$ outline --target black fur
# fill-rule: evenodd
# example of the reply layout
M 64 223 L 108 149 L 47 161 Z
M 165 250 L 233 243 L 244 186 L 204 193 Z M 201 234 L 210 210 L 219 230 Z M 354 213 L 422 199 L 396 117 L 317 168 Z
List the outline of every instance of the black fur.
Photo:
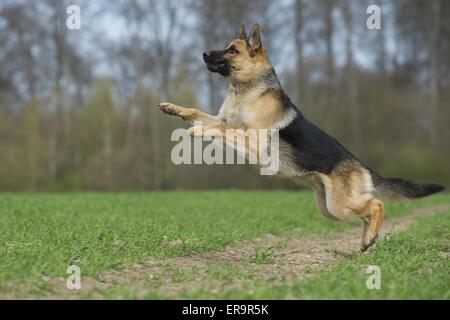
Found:
M 337 164 L 344 160 L 357 160 L 355 156 L 352 154 L 342 145 L 338 141 L 304 118 L 300 111 L 292 103 L 284 92 L 280 92 L 281 97 L 285 108 L 293 108 L 297 113 L 296 118 L 285 128 L 280 130 L 279 134 L 280 138 L 289 144 L 294 148 L 296 164 L 303 170 L 321 172 L 319 173 L 329 174 Z

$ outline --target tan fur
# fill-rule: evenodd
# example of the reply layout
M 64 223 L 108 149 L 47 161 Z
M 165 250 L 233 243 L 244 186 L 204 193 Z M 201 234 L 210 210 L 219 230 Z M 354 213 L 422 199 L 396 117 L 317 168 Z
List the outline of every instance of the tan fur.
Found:
M 266 128 L 279 129 L 287 126 L 293 119 L 296 115 L 290 115 L 291 110 L 287 111 L 284 110 L 280 98 L 270 91 L 268 91 L 253 101 L 249 101 L 245 106 L 243 114 L 243 126 L 250 128 Z M 288 118 L 287 121 L 283 121 L 284 118 Z
M 366 250 L 375 240 L 384 218 L 384 205 L 382 201 L 374 197 L 374 188 L 372 182 L 370 173 L 358 162 L 354 160 L 342 161 L 329 175 L 319 174 L 323 185 L 323 190 L 320 185 L 313 187 L 319 208 L 326 216 L 330 215 L 339 220 L 348 221 L 357 218 L 361 218 L 364 222 L 364 226 L 362 244 L 362 249 Z
M 377 199 L 373 199 L 369 204 L 369 211 L 363 212 L 369 215 L 364 218 L 363 237 L 361 246 L 363 251 L 367 250 L 374 242 L 378 236 L 378 232 L 383 222 L 384 218 L 384 206 L 383 202 Z
M 238 39 L 231 42 L 226 48 L 233 46 L 239 51 L 239 55 L 228 56 L 228 60 L 229 59 L 233 61 L 234 65 L 232 72 L 232 76 L 234 80 L 239 82 L 246 83 L 252 80 L 259 74 L 265 71 L 269 68 L 272 68 L 267 58 L 266 50 L 263 48 L 252 57 L 248 47 L 246 40 Z
M 351 220 L 359 216 L 359 211 L 366 205 L 367 201 L 373 199 L 373 188 L 370 174 L 356 161 L 343 161 L 328 175 L 320 174 L 324 186 L 326 191 L 326 200 L 328 209 L 337 219 L 346 221 Z

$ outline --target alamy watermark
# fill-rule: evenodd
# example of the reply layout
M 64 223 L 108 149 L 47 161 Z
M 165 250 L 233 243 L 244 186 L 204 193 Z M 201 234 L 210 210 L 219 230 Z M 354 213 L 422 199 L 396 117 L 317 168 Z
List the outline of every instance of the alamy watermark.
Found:
M 81 10 L 79 6 L 77 5 L 69 5 L 66 9 L 67 18 L 66 21 L 66 27 L 70 30 L 80 30 L 81 28 Z
M 81 288 L 81 271 L 79 266 L 76 265 L 72 265 L 67 268 L 66 273 L 70 274 L 66 280 L 66 288 L 70 290 L 80 290 Z
M 375 265 L 368 265 L 366 273 L 371 274 L 367 279 L 366 281 L 366 285 L 369 290 L 377 289 L 377 290 L 381 289 L 381 270 L 379 266 Z
M 366 19 L 366 27 L 370 30 L 377 30 L 381 29 L 381 8 L 377 5 L 371 5 L 367 7 L 366 13 L 371 15 Z
M 261 166 L 260 171 L 260 175 L 275 175 L 279 170 L 279 130 L 273 129 L 219 129 L 215 127 L 203 127 L 201 122 L 194 122 L 194 127 L 188 130 L 182 129 L 177 129 L 172 132 L 170 140 L 179 142 L 172 148 L 171 157 L 173 163 L 177 165 L 186 164 L 252 164 Z M 203 142 L 207 142 L 206 146 Z M 191 136 L 195 137 L 193 140 Z

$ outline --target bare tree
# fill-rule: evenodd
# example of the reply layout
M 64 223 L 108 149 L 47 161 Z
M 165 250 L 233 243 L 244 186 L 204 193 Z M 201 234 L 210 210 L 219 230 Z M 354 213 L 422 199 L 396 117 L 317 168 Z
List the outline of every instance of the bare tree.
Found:
M 297 86 L 297 100 L 302 102 L 302 97 L 304 94 L 304 75 L 305 71 L 304 64 L 304 46 L 305 40 L 304 33 L 305 15 L 304 11 L 305 3 L 303 0 L 294 0 L 294 37 L 295 42 L 296 62 L 296 72 L 297 76 L 296 80 L 298 85 Z
M 431 121 L 430 134 L 430 141 L 436 148 L 439 144 L 439 123 L 438 119 L 439 97 L 439 45 L 441 29 L 441 22 L 440 18 L 441 12 L 441 0 L 434 0 L 426 4 L 427 12 L 426 30 L 429 55 L 429 85 L 430 107 L 430 117 Z
M 324 26 L 323 27 L 323 36 L 325 44 L 326 50 L 326 59 L 325 57 L 326 65 L 326 72 L 325 72 L 328 83 L 332 84 L 334 77 L 334 58 L 333 41 L 334 27 L 333 16 L 333 12 L 335 5 L 335 0 L 321 0 L 320 5 L 322 5 Z
M 354 71 L 354 54 L 353 56 L 354 48 L 353 42 L 354 32 L 354 20 L 352 8 L 350 0 L 343 0 L 339 3 L 345 27 L 345 68 L 344 79 L 347 92 L 347 97 L 346 102 L 348 106 L 348 111 L 350 122 L 351 134 L 356 145 L 360 146 L 360 140 L 361 134 L 359 110 L 357 104 L 356 97 L 358 89 L 358 82 L 356 78 L 357 76 Z
M 142 1 L 134 0 L 130 3 L 123 4 L 120 8 L 120 12 L 125 18 L 128 24 L 133 26 L 133 42 L 129 43 L 130 49 L 133 53 L 134 57 L 137 84 L 137 88 L 144 88 L 146 81 L 146 76 L 145 71 L 148 70 L 152 76 L 148 80 L 160 94 L 160 99 L 165 100 L 169 99 L 171 95 L 171 87 L 170 78 L 175 66 L 176 53 L 175 48 L 180 49 L 181 22 L 180 11 L 180 7 L 172 0 L 165 1 L 149 0 Z M 152 161 L 153 171 L 153 182 L 155 190 L 162 188 L 162 181 L 163 163 L 161 158 L 160 139 L 161 128 L 158 119 L 153 112 L 151 116 Z M 133 117 L 134 112 L 130 112 L 128 116 Z M 129 119 L 130 127 L 133 119 Z

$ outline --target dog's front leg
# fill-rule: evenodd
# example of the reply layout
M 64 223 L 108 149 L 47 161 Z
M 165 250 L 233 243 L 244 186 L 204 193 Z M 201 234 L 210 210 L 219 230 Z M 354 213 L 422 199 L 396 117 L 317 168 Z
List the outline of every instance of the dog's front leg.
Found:
M 225 143 L 227 145 L 235 150 L 248 160 L 249 158 L 256 162 L 259 157 L 259 148 L 261 143 L 258 142 L 258 135 L 255 130 L 252 134 L 242 129 L 235 129 L 227 127 L 222 124 L 215 124 L 217 125 L 201 126 L 194 126 L 188 129 L 189 135 L 196 137 L 221 137 Z M 268 144 L 266 143 L 262 143 L 262 145 Z
M 194 126 L 190 128 L 187 130 L 190 135 L 196 137 L 216 137 L 220 136 L 225 137 L 226 135 L 226 128 L 224 125 L 220 124 L 213 124 L 215 125 L 199 126 Z
M 206 113 L 194 108 L 188 108 L 176 105 L 171 103 L 164 102 L 159 104 L 160 110 L 167 114 L 177 116 L 188 122 L 192 123 L 195 121 L 201 121 L 203 125 L 208 126 L 213 125 L 217 125 L 221 123 L 217 116 L 214 116 Z

